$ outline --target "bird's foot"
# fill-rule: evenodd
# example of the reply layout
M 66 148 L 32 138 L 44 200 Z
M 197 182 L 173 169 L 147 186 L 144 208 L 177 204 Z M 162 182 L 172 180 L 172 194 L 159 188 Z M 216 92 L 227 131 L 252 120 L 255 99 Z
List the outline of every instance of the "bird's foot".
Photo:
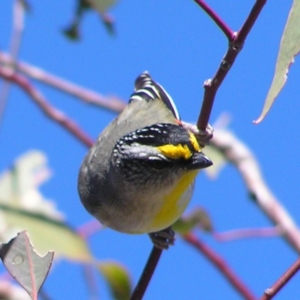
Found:
M 149 233 L 150 238 L 152 241 L 155 247 L 159 248 L 160 249 L 168 249 L 170 245 L 171 246 L 174 245 L 175 239 L 175 233 L 172 229 L 171 227 L 170 227 L 163 230 L 157 232 Z
M 207 126 L 205 130 L 201 130 L 197 128 L 197 126 L 192 124 L 181 121 L 182 126 L 187 129 L 194 133 L 201 147 L 203 148 L 207 145 L 208 145 L 213 136 L 213 127 L 209 124 L 207 124 Z

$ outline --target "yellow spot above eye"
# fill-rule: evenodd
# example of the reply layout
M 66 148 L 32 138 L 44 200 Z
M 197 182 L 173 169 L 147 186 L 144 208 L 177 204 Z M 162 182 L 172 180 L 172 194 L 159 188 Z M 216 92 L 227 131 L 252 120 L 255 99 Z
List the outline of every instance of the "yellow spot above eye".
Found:
M 168 145 L 159 146 L 157 147 L 161 152 L 164 155 L 169 158 L 174 159 L 181 159 L 179 158 L 189 159 L 192 155 L 193 154 L 187 145 L 177 144 L 179 145 L 166 144 Z
M 195 151 L 191 151 L 191 149 L 187 146 L 189 145 L 184 145 L 180 144 L 176 145 L 169 144 L 157 147 L 161 152 L 164 155 L 169 158 L 174 159 L 179 159 L 181 158 L 188 159 L 192 156 L 194 152 L 200 152 L 201 148 L 194 134 L 190 132 L 189 131 L 190 141 L 194 149 L 193 150 Z
M 200 152 L 201 150 L 201 148 L 195 136 L 192 132 L 189 132 L 190 137 L 190 141 L 193 147 L 196 151 L 196 152 Z

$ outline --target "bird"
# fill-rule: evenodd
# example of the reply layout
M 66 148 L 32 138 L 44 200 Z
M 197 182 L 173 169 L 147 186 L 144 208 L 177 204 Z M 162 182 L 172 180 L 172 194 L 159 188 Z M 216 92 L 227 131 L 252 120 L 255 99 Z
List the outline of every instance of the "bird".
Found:
M 171 97 L 162 86 L 153 80 L 149 73 L 145 71 L 136 78 L 134 91 L 125 108 L 102 132 L 83 160 L 78 174 L 78 192 L 82 203 L 86 210 L 105 226 L 120 232 L 132 234 L 149 234 L 154 246 L 161 249 L 165 249 L 174 244 L 174 233 L 170 226 L 180 218 L 191 200 L 197 175 L 201 169 L 211 166 L 212 162 L 202 151 L 203 145 L 197 133 L 192 130 L 182 122 L 176 107 Z

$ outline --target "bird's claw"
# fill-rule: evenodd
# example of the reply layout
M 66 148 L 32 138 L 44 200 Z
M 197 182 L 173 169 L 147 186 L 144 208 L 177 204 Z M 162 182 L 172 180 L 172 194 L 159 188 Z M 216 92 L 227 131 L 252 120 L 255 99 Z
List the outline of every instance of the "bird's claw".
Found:
M 175 233 L 170 227 L 168 228 L 157 232 L 149 233 L 150 238 L 152 241 L 155 247 L 159 248 L 160 249 L 167 249 L 170 247 L 168 246 L 174 245 L 175 239 Z
M 192 124 L 181 121 L 182 126 L 187 129 L 194 133 L 201 147 L 203 148 L 207 145 L 208 145 L 213 136 L 213 127 L 209 124 L 207 124 L 207 126 L 205 130 L 201 130 L 197 128 L 197 126 Z

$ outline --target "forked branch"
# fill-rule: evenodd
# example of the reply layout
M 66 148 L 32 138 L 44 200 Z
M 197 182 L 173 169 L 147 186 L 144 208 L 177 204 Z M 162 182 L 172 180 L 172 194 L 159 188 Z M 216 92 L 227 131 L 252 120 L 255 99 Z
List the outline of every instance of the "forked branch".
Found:
M 239 52 L 242 48 L 245 40 L 248 34 L 256 20 L 266 1 L 267 0 L 257 0 L 252 9 L 244 24 L 238 33 L 234 33 L 218 15 L 204 1 L 198 0 L 194 0 L 212 19 L 221 29 L 227 37 L 229 42 L 229 47 L 214 77 L 208 80 L 204 84 L 205 91 L 201 111 L 197 123 L 197 128 L 202 131 L 206 130 L 212 109 L 216 93 L 223 80 L 227 74 Z M 132 300 L 141 300 L 154 272 L 162 252 L 163 251 L 154 247 L 149 257 L 147 264 L 135 289 Z M 136 296 L 136 291 L 140 290 L 139 297 Z M 143 277 L 147 275 L 147 279 Z M 142 282 L 144 286 L 140 286 Z M 247 298 L 251 300 L 255 298 Z
M 228 40 L 228 48 L 227 52 L 222 60 L 218 69 L 213 78 L 205 81 L 204 86 L 205 91 L 202 106 L 197 123 L 198 128 L 203 131 L 206 129 L 214 102 L 216 93 L 219 87 L 223 81 L 234 62 L 241 49 L 242 49 L 247 36 L 254 24 L 267 0 L 257 0 L 243 25 L 238 32 L 233 32 L 217 14 L 203 1 L 199 0 L 194 1 L 211 17 L 224 33 Z

